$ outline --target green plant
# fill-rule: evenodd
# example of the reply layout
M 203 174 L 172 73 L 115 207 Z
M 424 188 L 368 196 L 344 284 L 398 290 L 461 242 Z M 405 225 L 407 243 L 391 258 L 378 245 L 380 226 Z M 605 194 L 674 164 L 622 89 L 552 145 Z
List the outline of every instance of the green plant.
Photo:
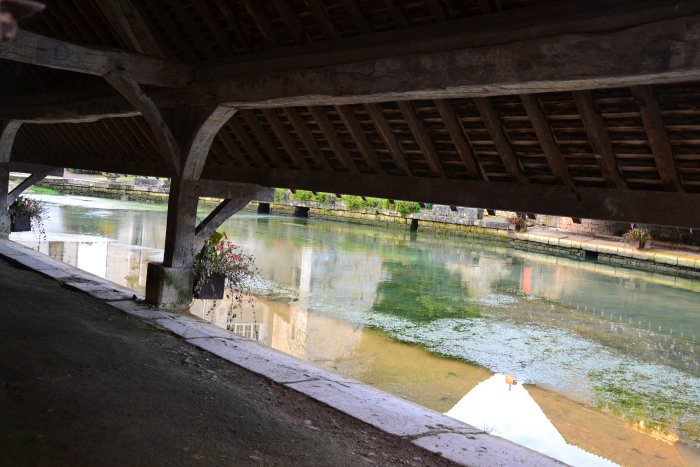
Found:
M 259 275 L 253 256 L 244 253 L 241 248 L 229 240 L 225 233 L 214 232 L 207 240 L 201 250 L 194 258 L 194 274 L 195 292 L 199 293 L 206 278 L 214 274 L 221 274 L 225 277 L 226 287 L 231 292 L 232 306 L 236 305 L 242 308 L 243 302 L 243 296 L 247 291 L 248 284 Z
M 643 227 L 636 227 L 629 230 L 624 234 L 622 236 L 622 241 L 628 243 L 628 244 L 633 241 L 645 242 L 649 241 L 653 239 L 649 230 Z
M 21 196 L 20 196 L 8 207 L 8 212 L 13 222 L 17 217 L 28 216 L 32 225 L 45 239 L 46 235 L 43 220 L 47 210 L 44 202 Z
M 294 199 L 300 201 L 310 201 L 312 200 L 314 196 L 312 192 L 311 191 L 303 190 L 296 190 L 289 198 Z
M 420 212 L 420 204 L 416 202 L 400 201 L 396 201 L 395 206 L 396 211 L 403 216 L 405 216 L 410 213 Z
M 288 198 L 288 194 L 287 190 L 280 188 L 275 188 L 274 195 L 274 200 L 275 202 L 279 202 L 284 200 Z

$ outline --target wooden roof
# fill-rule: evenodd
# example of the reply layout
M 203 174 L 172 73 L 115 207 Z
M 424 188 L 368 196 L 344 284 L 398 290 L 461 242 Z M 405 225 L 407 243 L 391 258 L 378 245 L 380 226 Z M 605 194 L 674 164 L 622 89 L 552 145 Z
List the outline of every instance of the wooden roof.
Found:
M 202 178 L 202 182 L 226 181 L 553 214 L 700 227 L 700 26 L 700 2 L 606 0 L 580 1 L 524 0 L 177 0 L 46 1 L 46 11 L 23 22 L 17 40 L 0 45 L 0 116 L 5 126 L 4 141 L 11 141 L 10 163 L 74 167 L 138 174 Z M 185 158 L 199 151 L 203 160 L 187 165 Z

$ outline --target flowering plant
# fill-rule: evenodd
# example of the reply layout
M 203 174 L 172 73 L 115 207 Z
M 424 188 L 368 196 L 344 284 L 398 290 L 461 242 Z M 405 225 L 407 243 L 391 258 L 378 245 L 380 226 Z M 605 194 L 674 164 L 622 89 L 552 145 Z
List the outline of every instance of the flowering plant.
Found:
M 649 230 L 643 227 L 636 227 L 629 230 L 622 236 L 622 240 L 628 243 L 632 241 L 647 242 L 653 239 Z
M 516 230 L 525 231 L 527 228 L 527 224 L 526 220 L 522 217 L 521 217 L 516 214 L 512 214 L 512 215 L 506 217 L 506 219 L 509 224 L 513 224 L 516 226 Z
M 45 232 L 43 222 L 43 218 L 46 213 L 46 206 L 44 202 L 20 196 L 7 208 L 13 222 L 19 217 L 24 216 L 28 216 L 32 224 L 36 227 L 39 232 L 45 236 Z
M 216 274 L 223 274 L 228 289 L 234 301 L 240 305 L 247 285 L 259 274 L 252 256 L 244 253 L 241 248 L 229 240 L 225 233 L 214 232 L 207 240 L 199 253 L 195 256 L 194 267 L 195 292 L 199 293 L 204 282 L 209 277 Z

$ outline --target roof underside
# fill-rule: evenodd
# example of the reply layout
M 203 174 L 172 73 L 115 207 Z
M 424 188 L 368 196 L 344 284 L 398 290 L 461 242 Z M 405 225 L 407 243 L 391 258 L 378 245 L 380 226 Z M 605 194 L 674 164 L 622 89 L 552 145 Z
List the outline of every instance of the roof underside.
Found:
M 353 73 L 352 65 L 370 60 L 389 60 L 389 68 L 412 53 L 440 54 L 456 47 L 449 35 L 432 40 L 437 31 L 458 29 L 454 37 L 498 48 L 504 40 L 486 28 L 513 29 L 515 50 L 527 54 L 527 41 L 547 41 L 562 28 L 583 29 L 574 19 L 576 2 L 539 0 L 256 0 L 193 0 L 115 1 L 125 16 L 119 20 L 97 1 L 47 2 L 47 10 L 21 24 L 22 29 L 45 37 L 96 48 L 115 49 L 194 65 L 195 83 L 186 89 L 167 89 L 141 81 L 141 90 L 158 106 L 160 113 L 184 146 L 181 128 L 192 128 L 213 104 L 230 103 L 239 110 L 216 133 L 202 171 L 202 178 L 424 201 L 561 214 L 579 217 L 621 218 L 591 206 L 607 199 L 624 202 L 636 199 L 651 203 L 646 214 L 627 210 L 631 219 L 700 227 L 700 213 L 687 211 L 700 191 L 700 84 L 691 73 L 646 79 L 646 71 L 625 70 L 631 78 L 612 80 L 601 86 L 546 85 L 553 80 L 542 79 L 538 86 L 549 92 L 509 91 L 512 87 L 499 86 L 499 68 L 493 69 L 494 84 L 462 92 L 459 70 L 435 68 L 449 83 L 443 87 L 411 89 L 411 65 L 401 65 L 392 85 L 372 75 L 367 90 L 361 89 L 364 76 L 336 85 L 342 98 L 329 96 L 323 74 L 316 85 L 307 76 L 319 69 Z M 0 61 L 0 104 L 7 109 L 4 121 L 29 112 L 14 141 L 10 161 L 162 176 L 171 175 L 148 116 L 121 111 L 126 105 L 106 80 L 99 76 L 33 63 L 20 63 L 5 55 Z M 642 28 L 665 19 L 662 2 L 618 2 L 594 2 L 582 17 L 612 7 L 631 26 Z M 502 48 L 484 56 L 503 61 L 503 69 L 520 66 L 524 73 L 539 73 L 540 66 L 507 62 L 511 49 Z M 485 28 L 473 38 L 461 29 L 472 24 Z M 674 202 L 685 213 L 671 215 L 662 203 Z M 412 36 L 428 38 L 420 43 L 407 42 L 402 53 L 399 41 Z M 543 195 L 572 198 L 559 204 L 542 201 Z M 686 2 L 687 15 L 700 12 L 700 2 Z M 89 116 L 92 101 L 97 101 L 94 121 L 80 121 L 81 115 Z M 553 20 L 532 27 L 551 8 Z M 557 76 L 557 69 L 540 71 L 546 77 Z M 268 81 L 278 83 L 271 93 L 265 85 Z M 602 82 L 591 74 L 590 83 Z M 605 24 L 606 33 L 617 28 Z

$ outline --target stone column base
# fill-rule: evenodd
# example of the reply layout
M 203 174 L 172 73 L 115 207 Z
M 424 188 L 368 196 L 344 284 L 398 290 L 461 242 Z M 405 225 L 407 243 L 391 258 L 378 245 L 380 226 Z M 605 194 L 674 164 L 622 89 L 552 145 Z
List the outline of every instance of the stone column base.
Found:
M 174 311 L 184 311 L 188 310 L 193 298 L 193 273 L 192 268 L 178 268 L 166 267 L 159 263 L 149 263 L 147 269 L 146 292 L 146 302 L 157 306 L 162 309 Z

